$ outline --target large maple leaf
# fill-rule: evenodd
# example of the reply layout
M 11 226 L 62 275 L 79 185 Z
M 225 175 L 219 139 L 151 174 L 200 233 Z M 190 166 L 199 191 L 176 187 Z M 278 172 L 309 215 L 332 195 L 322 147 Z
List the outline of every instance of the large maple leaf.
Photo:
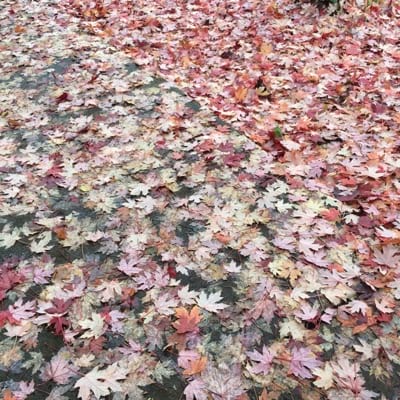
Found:
M 120 383 L 118 381 L 126 378 L 128 371 L 117 364 L 113 364 L 103 370 L 99 370 L 98 366 L 92 370 L 76 382 L 74 387 L 79 388 L 78 397 L 84 400 L 89 400 L 92 392 L 96 398 L 100 398 L 102 396 L 106 396 L 113 392 L 117 392 L 122 390 Z
M 207 400 L 208 396 L 205 383 L 200 379 L 195 379 L 189 383 L 186 387 L 184 391 L 187 400 Z
M 251 361 L 257 362 L 251 367 L 251 371 L 255 374 L 262 374 L 266 375 L 269 373 L 272 363 L 273 359 L 276 354 L 265 346 L 263 346 L 262 353 L 255 350 L 247 353 Z
M 197 332 L 199 330 L 198 325 L 201 319 L 199 312 L 199 307 L 195 306 L 188 312 L 185 308 L 181 307 L 176 309 L 176 316 L 179 318 L 172 325 L 177 331 L 177 333 Z
M 223 299 L 220 292 L 213 293 L 207 296 L 206 292 L 201 292 L 199 296 L 197 304 L 202 308 L 210 312 L 212 312 L 216 313 L 221 310 L 227 307 L 228 307 L 228 305 L 223 303 L 218 303 L 219 301 Z
M 70 378 L 76 375 L 77 369 L 74 365 L 71 364 L 69 360 L 66 359 L 60 355 L 57 355 L 52 358 L 50 362 L 47 363 L 42 372 L 41 377 L 44 381 L 52 380 L 60 384 L 66 384 Z
M 303 378 L 312 378 L 310 371 L 322 365 L 322 362 L 318 360 L 312 352 L 307 348 L 294 348 L 292 351 L 292 357 L 290 365 L 290 372 L 298 377 Z

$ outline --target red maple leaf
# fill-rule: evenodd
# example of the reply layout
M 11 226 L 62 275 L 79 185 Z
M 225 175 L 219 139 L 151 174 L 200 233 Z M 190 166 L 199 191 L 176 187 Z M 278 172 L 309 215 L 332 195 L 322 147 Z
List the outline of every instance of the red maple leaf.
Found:
M 322 212 L 321 211 L 321 215 L 327 220 L 332 222 L 338 220 L 338 219 L 340 215 L 340 211 L 334 208 L 331 208 Z
M 68 309 L 72 303 L 72 300 L 70 299 L 66 301 L 56 298 L 52 300 L 54 306 L 47 309 L 45 311 L 51 314 L 64 314 Z
M 245 156 L 241 152 L 240 154 L 236 153 L 232 154 L 229 154 L 223 157 L 224 164 L 230 167 L 239 167 L 241 163 Z
M 104 344 L 106 340 L 105 337 L 100 336 L 100 337 L 92 339 L 89 344 L 89 349 L 92 353 L 96 355 L 100 353 L 102 351 Z
M 4 326 L 7 323 L 14 324 L 18 324 L 19 321 L 14 318 L 9 310 L 3 310 L 5 311 L 0 311 L 0 328 Z
M 5 271 L 7 272 L 2 273 L 0 283 L 0 301 L 4 299 L 5 297 L 6 292 L 11 289 L 18 284 L 23 282 L 24 281 L 24 277 L 20 274 L 16 272 L 9 270 Z
M 56 316 L 51 319 L 49 323 L 50 323 L 50 325 L 54 326 L 55 333 L 58 335 L 63 336 L 64 332 L 64 327 L 69 327 L 70 324 L 68 320 L 63 317 L 58 317 Z

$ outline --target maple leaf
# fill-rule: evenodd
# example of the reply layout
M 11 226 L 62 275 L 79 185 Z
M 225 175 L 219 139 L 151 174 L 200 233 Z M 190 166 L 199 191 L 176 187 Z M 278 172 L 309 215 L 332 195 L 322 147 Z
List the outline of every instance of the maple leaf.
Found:
M 81 337 L 84 338 L 90 338 L 94 337 L 96 339 L 101 336 L 104 332 L 105 328 L 104 325 L 104 321 L 103 317 L 99 314 L 93 312 L 91 318 L 92 319 L 87 319 L 80 321 L 79 320 L 79 325 L 84 329 L 88 329 L 88 331 L 82 334 Z
M 326 253 L 322 250 L 321 250 L 314 253 L 309 253 L 304 255 L 304 258 L 311 263 L 321 267 L 328 267 L 330 263 L 325 259 L 326 255 Z
M 279 237 L 274 239 L 273 238 L 272 242 L 276 247 L 287 250 L 291 251 L 295 249 L 294 242 L 295 244 L 295 239 L 291 237 Z
M 170 297 L 168 293 L 165 293 L 157 298 L 154 302 L 155 309 L 161 314 L 166 315 L 171 315 L 174 313 L 173 308 L 177 307 L 178 301 L 175 299 Z
M 305 303 L 303 304 L 302 305 L 301 310 L 295 313 L 296 316 L 305 321 L 309 321 L 314 319 L 318 316 L 319 312 L 318 308 L 318 304 L 314 304 L 311 308 L 311 306 L 309 303 Z
M 179 353 L 177 361 L 178 365 L 182 368 L 188 368 L 192 361 L 193 361 L 200 358 L 202 356 L 195 350 L 181 350 Z
M 0 311 L 0 328 L 4 326 L 6 323 L 13 324 L 17 324 L 21 321 L 14 319 L 10 311 L 8 310 L 3 310 L 5 311 Z
M 74 388 L 79 388 L 78 396 L 83 400 L 89 400 L 91 396 L 91 391 L 97 399 L 102 396 L 106 396 L 111 393 L 118 392 L 122 390 L 119 380 L 125 379 L 129 371 L 126 369 L 121 367 L 117 364 L 113 364 L 102 370 L 97 366 L 75 383 Z
M 113 281 L 102 282 L 97 288 L 97 290 L 102 293 L 99 293 L 102 302 L 106 302 L 117 297 L 117 296 L 122 294 L 122 288 L 119 282 L 115 280 L 111 280 Z
M 178 291 L 178 296 L 183 304 L 187 304 L 190 305 L 195 304 L 197 300 L 198 294 L 196 291 L 190 291 L 189 286 L 185 286 L 179 290 Z
M 45 309 L 46 312 L 50 314 L 61 314 L 59 315 L 65 314 L 71 305 L 72 304 L 72 300 L 70 299 L 66 301 L 63 300 L 63 299 L 55 298 L 52 300 L 53 306 Z
M 289 320 L 287 321 L 282 323 L 280 327 L 280 337 L 282 338 L 289 335 L 289 334 L 296 340 L 303 340 L 305 334 L 305 330 L 303 325 L 293 320 Z
M 353 347 L 357 352 L 362 353 L 362 356 L 361 361 L 365 361 L 369 359 L 373 358 L 374 354 L 373 353 L 373 347 L 364 340 L 363 339 L 359 339 L 359 343 L 361 344 L 354 344 Z
M 49 269 L 37 267 L 33 269 L 33 281 L 36 283 L 40 284 L 44 284 L 48 283 L 48 278 L 53 275 L 53 270 L 49 268 Z
M 14 393 L 9 389 L 5 389 L 7 390 L 4 390 L 3 395 L 3 399 L 1 400 L 17 400 L 17 399 L 14 395 Z
M 140 259 L 137 252 L 137 255 L 131 258 L 127 259 L 122 259 L 117 267 L 117 269 L 129 276 L 140 273 L 141 269 L 134 266 L 137 265 L 140 261 Z
M 210 312 L 216 313 L 228 307 L 228 305 L 223 303 L 217 303 L 224 298 L 221 295 L 221 291 L 218 292 L 212 293 L 211 294 L 207 296 L 206 292 L 201 292 L 200 294 L 197 302 L 198 306 Z
M 186 376 L 198 374 L 204 370 L 207 363 L 207 357 L 203 356 L 204 357 L 200 357 L 190 360 L 188 365 L 183 372 L 183 375 L 187 375 Z
M 39 240 L 37 241 L 32 241 L 31 245 L 30 246 L 30 250 L 35 253 L 42 253 L 51 249 L 54 245 L 48 245 L 51 240 L 52 236 L 52 232 L 51 231 L 47 231 L 38 235 Z
M 383 242 L 398 244 L 400 243 L 400 230 L 390 229 L 388 229 L 382 226 L 383 227 L 378 227 L 376 228 L 376 232 L 377 236 L 381 238 Z
M 54 326 L 55 333 L 58 335 L 64 335 L 64 327 L 69 327 L 70 325 L 70 323 L 66 318 L 58 316 L 54 316 L 56 317 L 51 318 L 49 322 L 49 324 Z
M 337 221 L 340 215 L 340 211 L 334 208 L 331 208 L 327 210 L 321 212 L 321 214 L 327 221 L 331 221 L 332 222 Z
M 60 384 L 66 384 L 70 378 L 76 375 L 78 369 L 66 359 L 61 355 L 57 355 L 52 357 L 51 361 L 46 364 L 41 374 L 41 379 L 44 381 L 52 380 Z
M 175 313 L 178 319 L 178 320 L 171 324 L 177 331 L 177 333 L 196 332 L 200 329 L 197 326 L 201 319 L 201 317 L 199 314 L 199 308 L 195 305 L 189 312 L 184 308 L 177 308 Z
M 365 316 L 367 311 L 369 308 L 369 307 L 365 302 L 358 300 L 354 300 L 344 306 L 347 311 L 351 313 L 351 314 L 360 312 L 361 314 Z
M 19 390 L 14 392 L 14 394 L 17 400 L 23 400 L 25 399 L 31 394 L 35 391 L 35 384 L 33 380 L 32 379 L 29 383 L 24 381 L 19 382 Z
M 7 270 L 8 271 L 2 273 L 0 283 L 0 301 L 4 299 L 5 297 L 6 292 L 11 289 L 18 284 L 23 282 L 26 278 L 24 276 L 18 273 L 13 271 Z
M 237 264 L 232 260 L 228 265 L 224 265 L 224 269 L 228 272 L 233 273 L 239 273 L 241 271 L 242 267 L 241 265 Z
M 374 256 L 373 261 L 377 262 L 378 264 L 385 265 L 389 267 L 398 267 L 400 264 L 400 248 L 396 246 L 390 245 L 382 247 L 382 250 L 375 249 L 374 252 Z
M 322 388 L 326 390 L 332 387 L 333 385 L 333 369 L 329 363 L 326 363 L 324 367 L 325 368 L 315 368 L 313 371 L 313 375 L 317 376 L 317 378 L 313 383 L 316 387 Z
M 308 348 L 302 347 L 298 348 L 296 347 L 292 349 L 291 356 L 291 360 L 290 364 L 289 371 L 298 377 L 303 378 L 312 378 L 312 374 L 309 372 L 322 365 L 322 362 L 318 360 L 312 352 Z
M 275 352 L 270 350 L 264 345 L 262 349 L 262 354 L 256 350 L 245 353 L 248 355 L 249 359 L 256 362 L 256 364 L 252 365 L 250 371 L 255 374 L 261 374 L 267 375 L 271 368 L 272 362 L 276 354 Z
M 11 226 L 10 224 L 6 224 L 3 229 L 0 236 L 0 247 L 9 248 L 13 246 L 21 237 L 21 231 L 19 228 L 15 228 L 11 231 Z
M 308 255 L 309 254 L 313 254 L 312 251 L 316 251 L 321 250 L 323 246 L 317 243 L 315 243 L 315 239 L 313 238 L 301 238 L 299 242 L 299 250 L 303 253 Z
M 96 339 L 94 338 L 90 340 L 89 347 L 90 351 L 95 355 L 97 355 L 102 351 L 105 341 L 106 343 L 106 338 L 102 336 L 101 336 Z
M 22 299 L 18 299 L 13 305 L 10 305 L 8 309 L 14 319 L 19 320 L 24 320 L 29 318 L 35 315 L 35 303 L 37 303 L 33 300 L 25 303 L 24 304 Z
M 396 307 L 396 305 L 395 301 L 391 298 L 387 297 L 383 297 L 382 299 L 375 299 L 375 305 L 378 310 L 383 313 L 392 313 L 394 312 L 394 308 L 392 307 Z
M 373 398 L 378 396 L 380 394 L 364 389 L 363 387 L 365 380 L 359 376 L 360 366 L 358 363 L 352 363 L 342 355 L 335 364 L 332 362 L 334 373 L 334 379 L 337 385 L 342 388 L 351 391 L 352 394 L 357 393 L 360 399 L 365 400 L 369 400 Z
M 184 391 L 185 397 L 186 395 L 186 400 L 208 400 L 208 392 L 207 392 L 205 383 L 199 378 L 196 378 L 190 382 L 189 383 L 186 387 Z

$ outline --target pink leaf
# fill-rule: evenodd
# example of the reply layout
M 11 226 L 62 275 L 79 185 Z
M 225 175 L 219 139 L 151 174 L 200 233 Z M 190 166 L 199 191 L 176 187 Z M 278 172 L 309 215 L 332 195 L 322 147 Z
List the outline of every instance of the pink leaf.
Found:
M 303 378 L 312 378 L 312 374 L 309 372 L 322 365 L 322 362 L 318 360 L 312 352 L 307 348 L 301 347 L 303 348 L 293 348 L 292 353 L 292 357 L 290 365 L 289 371 L 298 377 Z
M 18 400 L 25 400 L 30 394 L 34 392 L 35 388 L 35 385 L 33 380 L 32 380 L 28 383 L 24 381 L 19 382 L 19 390 L 13 392 L 14 397 Z
M 307 303 L 304 303 L 301 308 L 302 309 L 295 314 L 295 315 L 304 321 L 309 321 L 315 319 L 318 315 L 319 313 L 317 304 L 314 304 L 311 308 L 311 305 Z
M 207 400 L 208 396 L 204 382 L 200 379 L 195 379 L 189 383 L 186 387 L 184 391 L 185 397 L 186 395 L 186 400 Z
M 255 374 L 262 374 L 266 375 L 269 373 L 273 359 L 276 355 L 275 352 L 271 351 L 265 346 L 263 346 L 262 353 L 259 353 L 256 349 L 252 352 L 248 352 L 247 354 L 251 360 L 257 362 L 251 367 L 251 371 Z
M 45 381 L 52 380 L 60 384 L 66 384 L 70 378 L 76 375 L 77 368 L 70 363 L 70 362 L 60 355 L 57 355 L 52 358 L 50 362 L 47 363 L 44 369 L 41 374 L 41 379 Z

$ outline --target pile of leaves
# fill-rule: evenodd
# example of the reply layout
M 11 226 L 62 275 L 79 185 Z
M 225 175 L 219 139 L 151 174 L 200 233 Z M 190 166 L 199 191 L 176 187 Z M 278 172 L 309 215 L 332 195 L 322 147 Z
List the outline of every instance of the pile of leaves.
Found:
M 0 11 L 1 48 L 0 145 L 1 192 L 0 387 L 4 399 L 160 399 L 173 400 L 358 399 L 394 399 L 400 394 L 399 381 L 400 350 L 399 327 L 400 242 L 398 129 L 400 124 L 398 27 L 396 4 L 314 19 L 318 11 L 311 6 L 255 1 L 176 2 L 108 1 L 57 3 L 51 1 L 5 0 Z

